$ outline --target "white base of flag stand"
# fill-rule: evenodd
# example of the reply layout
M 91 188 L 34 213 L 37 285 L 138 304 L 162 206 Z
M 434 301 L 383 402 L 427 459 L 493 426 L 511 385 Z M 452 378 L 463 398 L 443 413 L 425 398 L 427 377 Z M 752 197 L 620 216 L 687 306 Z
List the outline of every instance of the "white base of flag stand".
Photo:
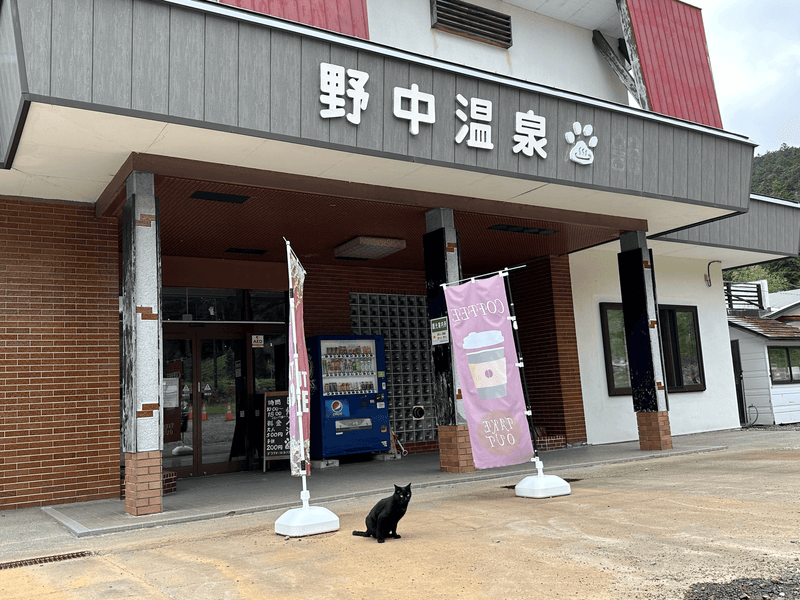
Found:
M 335 531 L 340 528 L 339 518 L 331 511 L 323 507 L 309 505 L 310 492 L 306 490 L 301 492 L 302 507 L 288 510 L 275 521 L 275 533 L 292 537 L 299 537 Z
M 534 460 L 538 473 L 537 475 L 525 477 L 520 483 L 515 486 L 515 494 L 522 497 L 541 498 L 546 498 L 571 494 L 571 487 L 565 480 L 557 476 L 543 474 L 543 465 L 537 456 Z

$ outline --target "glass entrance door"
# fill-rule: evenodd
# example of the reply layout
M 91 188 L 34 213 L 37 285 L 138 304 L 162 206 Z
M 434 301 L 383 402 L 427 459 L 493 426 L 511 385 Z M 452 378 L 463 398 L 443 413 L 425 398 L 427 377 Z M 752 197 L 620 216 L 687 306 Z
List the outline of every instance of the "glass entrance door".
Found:
M 201 408 L 200 437 L 200 458 L 203 474 L 228 470 L 228 463 L 246 461 L 247 457 L 242 444 L 234 444 L 236 433 L 237 426 L 244 433 L 246 382 L 244 375 L 244 339 L 200 339 L 200 362 L 199 383 Z
M 164 337 L 164 363 L 163 385 L 164 423 L 164 443 L 162 455 L 162 469 L 167 470 L 180 470 L 185 475 L 194 474 L 194 402 L 197 396 L 194 378 L 194 340 L 190 338 L 168 338 Z
M 172 334 L 165 332 L 164 347 L 163 401 L 164 405 L 164 449 L 162 455 L 162 467 L 166 470 L 176 470 L 181 477 L 242 469 L 240 462 L 246 460 L 246 452 L 237 450 L 236 437 L 243 438 L 246 429 L 245 416 L 242 410 L 247 393 L 244 339 L 242 335 L 232 337 L 225 332 L 190 331 Z
M 286 385 L 285 334 L 274 327 L 255 324 L 210 324 L 164 323 L 163 366 L 164 439 L 162 465 L 164 470 L 176 471 L 179 477 L 185 477 L 240 470 L 260 465 L 263 457 L 264 431 L 264 393 L 283 389 Z

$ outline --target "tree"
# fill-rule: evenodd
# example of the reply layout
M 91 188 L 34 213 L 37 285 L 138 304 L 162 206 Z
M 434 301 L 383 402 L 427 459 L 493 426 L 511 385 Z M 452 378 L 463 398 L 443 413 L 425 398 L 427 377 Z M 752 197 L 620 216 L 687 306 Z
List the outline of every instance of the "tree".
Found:
M 789 290 L 795 288 L 787 279 L 780 275 L 769 271 L 766 265 L 759 264 L 737 269 L 733 269 L 725 272 L 724 277 L 725 281 L 738 282 L 746 282 L 762 280 L 767 280 L 769 292 L 776 292 Z
M 791 201 L 800 202 L 800 147 L 792 147 L 782 144 L 779 150 L 763 154 L 755 157 L 751 185 L 752 193 L 780 198 Z

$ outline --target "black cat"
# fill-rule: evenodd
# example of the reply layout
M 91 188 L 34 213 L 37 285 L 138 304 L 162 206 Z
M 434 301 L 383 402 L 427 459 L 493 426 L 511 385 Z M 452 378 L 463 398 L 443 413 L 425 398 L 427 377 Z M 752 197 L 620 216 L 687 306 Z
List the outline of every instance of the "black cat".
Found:
M 395 485 L 395 491 L 393 495 L 379 501 L 372 509 L 366 518 L 367 531 L 353 531 L 353 535 L 367 537 L 374 536 L 382 544 L 387 536 L 399 540 L 401 536 L 397 534 L 397 525 L 400 519 L 405 515 L 411 496 L 411 483 L 404 487 Z

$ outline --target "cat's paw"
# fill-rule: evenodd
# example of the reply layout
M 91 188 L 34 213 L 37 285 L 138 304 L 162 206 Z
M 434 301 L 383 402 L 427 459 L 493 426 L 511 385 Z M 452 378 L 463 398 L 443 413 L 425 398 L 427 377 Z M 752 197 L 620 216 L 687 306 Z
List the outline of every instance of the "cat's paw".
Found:
M 377 539 L 378 543 L 383 543 L 386 541 L 383 539 L 378 539 L 378 541 Z
M 393 534 L 392 537 L 394 539 L 401 539 L 401 536 L 398 534 Z

